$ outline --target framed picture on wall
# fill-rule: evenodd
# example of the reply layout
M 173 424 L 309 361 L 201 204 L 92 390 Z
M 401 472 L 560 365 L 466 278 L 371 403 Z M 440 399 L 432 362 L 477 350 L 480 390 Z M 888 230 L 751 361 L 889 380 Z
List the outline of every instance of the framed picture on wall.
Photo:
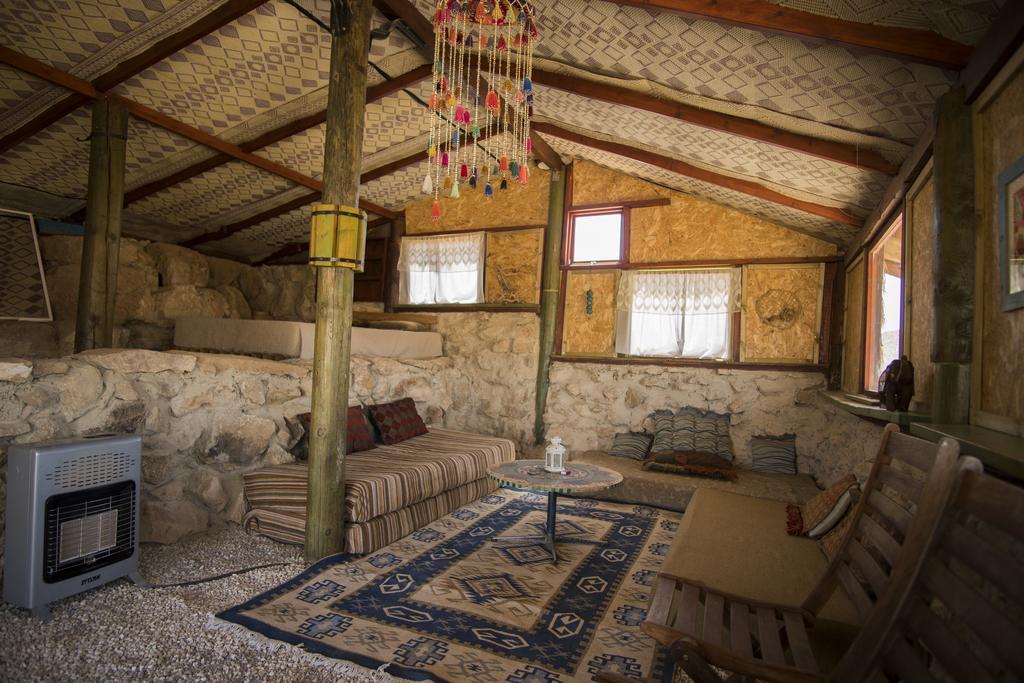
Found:
M 1002 310 L 1007 311 L 1024 307 L 1024 156 L 999 174 L 998 181 L 999 220 L 999 260 Z

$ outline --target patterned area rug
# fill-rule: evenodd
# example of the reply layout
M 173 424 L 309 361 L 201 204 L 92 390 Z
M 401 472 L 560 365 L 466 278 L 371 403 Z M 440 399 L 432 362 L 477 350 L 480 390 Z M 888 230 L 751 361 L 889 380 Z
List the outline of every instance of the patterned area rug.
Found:
M 507 545 L 490 542 L 497 536 L 533 534 L 545 530 L 546 497 L 503 489 L 462 508 L 369 556 L 338 555 L 322 560 L 291 581 L 216 616 L 272 640 L 298 646 L 311 653 L 375 669 L 383 665 L 393 677 L 411 680 L 540 683 L 552 681 L 590 681 L 599 670 L 671 680 L 664 655 L 657 652 L 654 641 L 640 631 L 653 582 L 681 516 L 647 507 L 620 505 L 581 499 L 559 499 L 557 522 L 559 563 L 551 565 L 541 545 Z

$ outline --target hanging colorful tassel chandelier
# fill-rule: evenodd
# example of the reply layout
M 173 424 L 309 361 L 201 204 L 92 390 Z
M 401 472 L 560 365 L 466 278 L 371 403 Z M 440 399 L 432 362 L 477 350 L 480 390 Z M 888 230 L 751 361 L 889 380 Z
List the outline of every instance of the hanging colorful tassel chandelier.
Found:
M 427 105 L 431 112 L 428 152 L 429 167 L 422 187 L 424 194 L 433 195 L 432 218 L 439 221 L 441 214 L 440 196 L 458 198 L 463 190 L 480 190 L 490 199 L 496 188 L 506 190 L 510 180 L 525 185 L 529 180 L 528 160 L 532 147 L 530 136 L 533 97 L 532 80 L 533 49 L 538 37 L 533 5 L 525 0 L 437 0 L 434 17 L 434 53 L 433 88 Z

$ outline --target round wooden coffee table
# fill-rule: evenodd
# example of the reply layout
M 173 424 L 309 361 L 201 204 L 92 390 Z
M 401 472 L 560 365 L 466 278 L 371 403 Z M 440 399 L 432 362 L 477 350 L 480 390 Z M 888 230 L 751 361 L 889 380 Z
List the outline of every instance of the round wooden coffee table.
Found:
M 622 480 L 622 475 L 614 470 L 590 464 L 570 462 L 565 467 L 565 473 L 552 473 L 544 470 L 544 460 L 519 460 L 494 466 L 488 469 L 488 475 L 502 485 L 548 495 L 545 534 L 536 535 L 495 537 L 494 541 L 514 543 L 525 543 L 542 541 L 551 555 L 553 563 L 557 563 L 555 522 L 558 493 L 582 494 L 596 492 L 618 485 Z

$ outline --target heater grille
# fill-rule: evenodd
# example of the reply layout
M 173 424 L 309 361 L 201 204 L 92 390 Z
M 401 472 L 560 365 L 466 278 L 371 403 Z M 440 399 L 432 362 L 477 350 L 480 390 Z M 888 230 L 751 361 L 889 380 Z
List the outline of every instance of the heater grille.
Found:
M 131 454 L 121 451 L 111 451 L 84 455 L 57 465 L 45 475 L 45 479 L 59 489 L 68 490 L 78 489 L 105 484 L 111 481 L 130 478 L 133 459 Z
M 80 492 L 61 494 L 49 498 L 46 504 L 44 581 L 53 582 L 116 562 L 131 555 L 135 545 L 135 518 L 136 490 L 134 482 L 128 481 Z

